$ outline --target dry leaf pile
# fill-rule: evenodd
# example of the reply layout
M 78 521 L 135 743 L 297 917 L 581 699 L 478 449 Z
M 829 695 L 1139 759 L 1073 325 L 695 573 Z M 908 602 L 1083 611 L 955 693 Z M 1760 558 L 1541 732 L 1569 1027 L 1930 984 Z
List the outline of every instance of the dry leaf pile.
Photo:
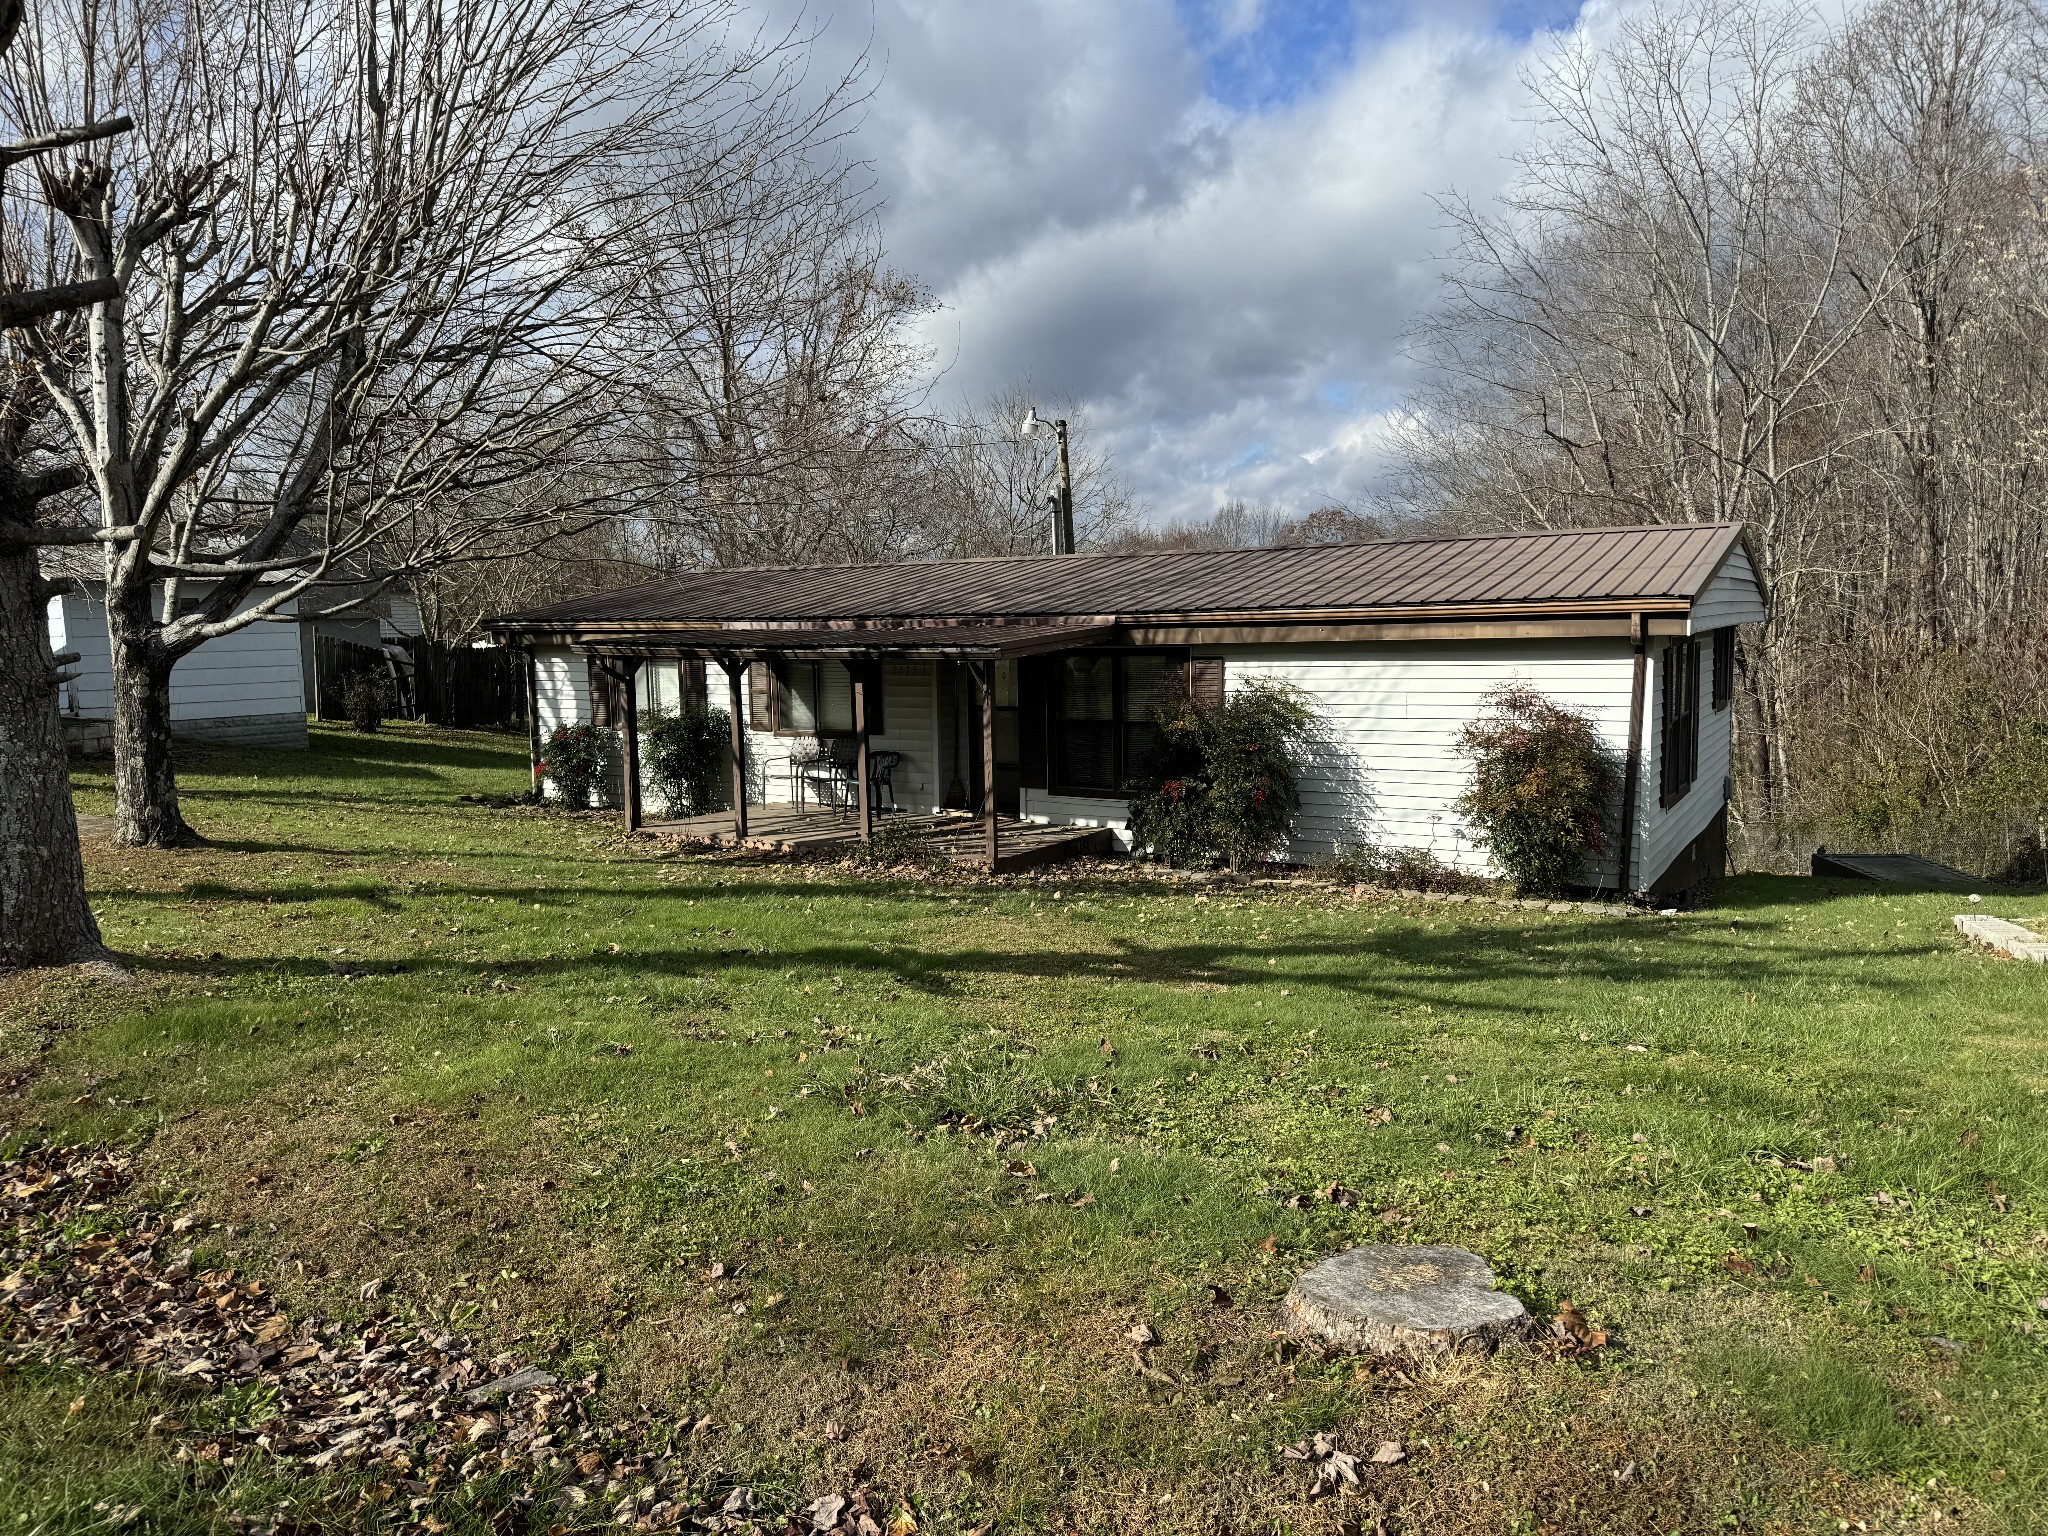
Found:
M 1359 1456 L 1340 1450 L 1333 1435 L 1318 1432 L 1313 1438 L 1281 1448 L 1282 1459 L 1306 1463 L 1312 1475 L 1310 1498 L 1318 1498 L 1344 1491 L 1357 1491 L 1361 1485 Z M 1390 1440 L 1380 1443 L 1365 1461 L 1368 1465 L 1391 1466 L 1407 1460 L 1407 1451 L 1400 1441 Z
M 143 1371 L 191 1391 L 197 1400 L 236 1388 L 255 1408 L 239 1415 L 193 1414 L 215 1425 L 202 1430 L 161 1414 L 150 1428 L 175 1442 L 177 1459 L 224 1476 L 252 1457 L 310 1473 L 353 1472 L 363 1501 L 408 1513 L 409 1528 L 447 1530 L 437 1511 L 486 1508 L 506 1530 L 549 1512 L 577 1524 L 596 1519 L 625 1528 L 907 1536 L 918 1528 L 907 1509 L 885 1522 L 870 1510 L 868 1490 L 819 1500 L 802 1513 L 772 1513 L 744 1487 L 706 1496 L 675 1463 L 648 1450 L 650 1424 L 603 1426 L 591 1415 L 595 1376 L 568 1383 L 506 1355 L 480 1360 L 463 1338 L 415 1330 L 383 1315 L 358 1328 L 288 1317 L 263 1286 L 226 1269 L 195 1271 L 188 1239 L 193 1220 L 114 1200 L 132 1181 L 130 1160 L 91 1149 L 39 1148 L 0 1165 L 0 1350 L 7 1358 L 79 1365 L 104 1373 Z M 288 1530 L 289 1517 L 250 1518 L 244 1530 Z

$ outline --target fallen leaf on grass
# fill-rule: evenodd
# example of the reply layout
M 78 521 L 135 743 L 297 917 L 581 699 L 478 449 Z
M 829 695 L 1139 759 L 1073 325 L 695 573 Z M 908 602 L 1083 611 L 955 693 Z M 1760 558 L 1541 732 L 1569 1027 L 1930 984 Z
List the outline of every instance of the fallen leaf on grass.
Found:
M 1551 1333 L 1567 1354 L 1585 1354 L 1604 1348 L 1608 1342 L 1607 1331 L 1590 1326 L 1572 1300 L 1566 1299 L 1560 1303 L 1551 1325 Z
M 1374 1465 L 1395 1465 L 1407 1459 L 1407 1452 L 1400 1442 L 1391 1440 L 1380 1443 L 1369 1459 Z
M 1004 1172 L 1013 1177 L 1027 1179 L 1037 1177 L 1038 1171 L 1032 1163 L 1022 1160 L 1013 1159 L 1005 1161 Z
M 1148 1347 L 1159 1342 L 1158 1335 L 1148 1323 L 1140 1322 L 1127 1331 L 1125 1337 L 1133 1344 L 1141 1348 Z

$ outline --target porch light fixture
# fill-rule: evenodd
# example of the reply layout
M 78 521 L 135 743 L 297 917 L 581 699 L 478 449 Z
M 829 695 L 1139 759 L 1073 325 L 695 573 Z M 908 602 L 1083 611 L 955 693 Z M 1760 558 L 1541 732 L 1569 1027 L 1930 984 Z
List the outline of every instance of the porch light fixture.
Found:
M 1036 436 L 1041 429 L 1051 429 L 1057 438 L 1058 488 L 1048 496 L 1053 523 L 1054 554 L 1069 555 L 1076 550 L 1068 440 L 1068 423 L 1063 419 L 1049 421 L 1039 416 L 1034 406 L 1030 406 L 1020 425 L 1021 436 L 1027 439 Z

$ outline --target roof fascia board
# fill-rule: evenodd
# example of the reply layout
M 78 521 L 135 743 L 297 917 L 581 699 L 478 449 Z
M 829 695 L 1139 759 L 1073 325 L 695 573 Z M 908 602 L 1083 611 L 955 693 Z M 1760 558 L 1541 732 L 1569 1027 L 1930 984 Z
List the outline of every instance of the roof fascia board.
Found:
M 1480 623 L 1611 616 L 1617 613 L 1689 613 L 1690 597 L 1664 597 L 1621 602 L 1610 599 L 1502 606 L 1497 619 L 1481 620 L 1473 616 L 1493 605 L 1478 604 L 1302 610 L 1228 610 L 1209 612 L 1160 612 L 1124 615 L 1113 619 L 1055 615 L 1002 615 L 902 621 L 872 627 L 990 628 L 1011 625 L 1063 625 L 1081 629 L 1114 622 L 1123 626 L 1207 626 L 1370 625 L 1391 622 Z M 844 626 L 857 629 L 861 621 L 836 617 L 803 621 L 610 620 L 532 625 L 502 620 L 486 627 L 514 643 L 593 643 L 609 637 L 667 635 L 711 638 L 720 629 L 761 631 L 779 628 L 816 630 Z

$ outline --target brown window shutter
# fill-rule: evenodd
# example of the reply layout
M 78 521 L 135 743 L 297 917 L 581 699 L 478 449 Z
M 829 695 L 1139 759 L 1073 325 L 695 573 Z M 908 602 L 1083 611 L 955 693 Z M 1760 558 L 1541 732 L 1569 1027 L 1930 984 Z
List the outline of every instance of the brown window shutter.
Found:
M 749 717 L 748 724 L 751 729 L 766 732 L 774 729 L 770 664 L 764 660 L 754 660 L 747 665 L 749 696 L 748 711 Z
M 706 664 L 703 660 L 685 660 L 681 662 L 680 675 L 681 706 L 686 709 L 705 709 L 709 707 L 709 691 Z
M 1727 708 L 1732 699 L 1734 680 L 1735 632 L 1732 626 L 1713 631 L 1712 676 L 1713 707 L 1718 710 Z
M 1210 707 L 1221 706 L 1225 696 L 1224 659 L 1219 657 L 1198 657 L 1191 658 L 1189 665 L 1189 689 L 1191 697 L 1198 703 Z
M 1666 646 L 1658 656 L 1658 672 L 1660 699 L 1658 745 L 1660 807 L 1668 808 L 1676 798 L 1677 766 L 1676 758 L 1677 734 L 1675 727 L 1681 682 L 1678 663 L 1679 652 L 1675 646 Z
M 617 680 L 597 657 L 587 658 L 588 684 L 592 724 L 602 727 L 611 727 L 622 719 L 623 709 L 617 695 Z
M 1695 639 L 1685 642 L 1686 679 L 1684 700 L 1687 731 L 1685 771 L 1685 786 L 1688 790 L 1698 777 L 1701 667 L 1701 644 Z

